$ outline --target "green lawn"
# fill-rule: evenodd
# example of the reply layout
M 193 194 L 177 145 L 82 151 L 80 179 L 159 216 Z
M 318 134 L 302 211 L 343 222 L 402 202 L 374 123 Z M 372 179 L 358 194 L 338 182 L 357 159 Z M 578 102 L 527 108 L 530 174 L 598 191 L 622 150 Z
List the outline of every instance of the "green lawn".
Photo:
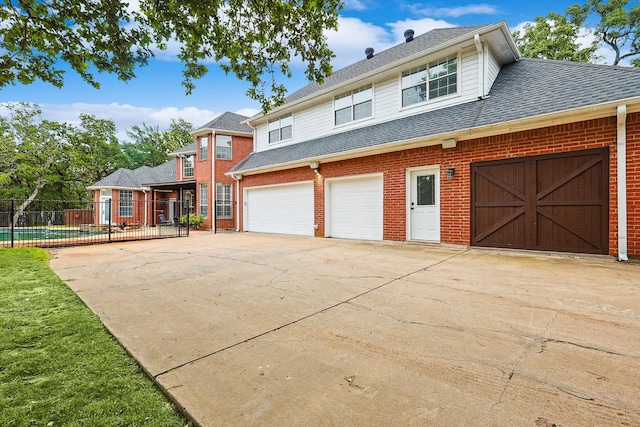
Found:
M 189 424 L 103 326 L 100 321 L 54 273 L 48 266 L 48 254 L 44 250 L 33 248 L 0 249 L 0 426 L 184 426 Z

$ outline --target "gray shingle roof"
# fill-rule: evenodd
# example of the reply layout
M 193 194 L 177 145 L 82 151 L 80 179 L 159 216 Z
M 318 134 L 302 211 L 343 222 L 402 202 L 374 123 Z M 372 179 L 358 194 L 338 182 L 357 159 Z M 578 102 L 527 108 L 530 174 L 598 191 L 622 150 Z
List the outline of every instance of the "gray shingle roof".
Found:
M 197 145 L 196 141 L 192 143 L 184 146 L 176 150 L 172 153 L 169 154 L 172 154 L 176 155 L 183 154 L 192 154 L 196 152 Z
M 548 60 L 523 59 L 502 68 L 487 98 L 399 119 L 274 149 L 253 153 L 233 168 L 231 172 L 239 172 L 341 153 L 348 151 L 447 133 L 579 108 L 634 97 L 640 97 L 640 69 Z
M 141 188 L 147 184 L 171 182 L 176 180 L 175 172 L 176 168 L 176 161 L 174 159 L 153 168 L 147 166 L 143 166 L 133 170 L 121 168 L 101 180 L 90 187 L 91 188 Z
M 207 129 L 211 129 L 252 134 L 253 134 L 253 129 L 248 125 L 240 123 L 249 118 L 249 117 L 230 112 L 226 112 L 219 116 L 194 131 L 194 133 Z
M 440 29 L 435 29 L 426 33 L 416 37 L 410 43 L 402 43 L 374 55 L 371 59 L 364 59 L 339 70 L 326 78 L 323 85 L 315 83 L 310 84 L 291 94 L 285 99 L 286 103 L 292 102 L 312 94 L 320 90 L 327 89 L 345 82 L 357 77 L 389 65 L 418 53 L 423 52 L 459 37 L 468 34 L 472 34 L 487 25 L 471 26 Z

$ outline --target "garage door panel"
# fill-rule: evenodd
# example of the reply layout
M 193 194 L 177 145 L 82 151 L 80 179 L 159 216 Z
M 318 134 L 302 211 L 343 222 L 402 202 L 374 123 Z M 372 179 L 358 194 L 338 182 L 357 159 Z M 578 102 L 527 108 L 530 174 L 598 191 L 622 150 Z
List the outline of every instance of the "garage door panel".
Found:
M 303 235 L 313 236 L 314 213 L 313 183 L 307 183 L 278 186 L 253 188 L 247 189 L 245 200 L 246 218 L 245 231 Z
M 328 183 L 329 228 L 327 234 L 331 237 L 372 240 L 382 240 L 383 230 L 383 188 L 382 177 L 369 177 L 365 178 L 332 181 Z
M 472 179 L 472 245 L 592 253 L 608 254 L 608 149 L 600 149 L 477 163 L 471 165 Z M 513 210 L 520 211 L 523 215 L 515 215 Z

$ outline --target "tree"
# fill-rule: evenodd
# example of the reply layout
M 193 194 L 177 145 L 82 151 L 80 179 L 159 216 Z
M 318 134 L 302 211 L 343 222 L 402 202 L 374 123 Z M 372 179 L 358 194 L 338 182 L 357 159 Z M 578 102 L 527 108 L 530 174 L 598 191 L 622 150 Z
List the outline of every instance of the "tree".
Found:
M 129 159 L 122 150 L 116 134 L 116 124 L 110 119 L 99 119 L 92 115 L 80 114 L 81 123 L 79 127 L 74 128 L 70 136 L 71 149 L 70 153 L 71 159 L 69 167 L 66 192 L 71 193 L 65 198 L 83 200 L 87 195 L 87 187 L 96 183 L 121 167 L 129 167 Z
M 536 17 L 533 24 L 525 24 L 523 35 L 518 31 L 514 32 L 513 36 L 523 56 L 530 58 L 562 60 L 581 62 L 594 62 L 597 58 L 595 53 L 599 46 L 598 40 L 594 40 L 590 46 L 583 47 L 577 42 L 586 17 L 581 8 L 573 7 L 567 8 L 567 16 L 551 12 L 545 17 Z
M 64 82 L 63 62 L 67 64 L 92 86 L 100 87 L 94 76 L 94 71 L 114 73 L 123 81 L 135 77 L 135 67 L 146 65 L 153 56 L 152 46 L 165 50 L 170 40 L 180 43 L 179 59 L 185 64 L 183 85 L 190 94 L 194 87 L 194 81 L 206 75 L 209 61 L 217 61 L 224 71 L 250 83 L 249 96 L 261 102 L 265 111 L 283 102 L 286 89 L 278 80 L 281 76 L 291 76 L 290 61 L 297 56 L 307 65 L 305 73 L 309 80 L 320 82 L 331 73 L 330 59 L 334 56 L 328 47 L 323 30 L 337 28 L 339 10 L 342 6 L 341 0 L 306 0 L 294 1 L 272 0 L 140 0 L 140 10 L 130 10 L 127 0 L 55 0 L 48 2 L 37 0 L 0 0 L 0 87 L 17 83 L 29 84 L 39 79 L 61 87 Z
M 172 119 L 169 129 L 164 131 L 159 131 L 159 126 L 153 126 L 143 123 L 142 126 L 134 125 L 127 133 L 133 142 L 123 144 L 122 146 L 125 153 L 129 159 L 130 165 L 133 169 L 143 166 L 155 167 L 165 162 L 169 159 L 168 154 L 183 146 L 187 145 L 194 142 L 193 138 L 190 133 L 193 129 L 192 124 L 182 119 Z
M 640 23 L 640 5 L 629 6 L 629 0 L 587 0 L 586 4 L 580 5 L 576 4 L 567 8 L 564 15 L 551 12 L 545 17 L 536 17 L 534 24 L 526 24 L 524 33 L 514 32 L 514 37 L 524 57 L 566 60 L 585 62 L 595 62 L 601 58 L 594 53 L 602 44 L 609 47 L 616 53 L 611 65 L 617 65 L 624 59 L 640 55 L 640 33 L 638 27 Z M 588 32 L 594 35 L 594 40 L 589 46 L 583 47 L 578 43 L 580 34 Z M 630 61 L 635 66 L 640 66 L 640 58 L 636 58 Z M 592 23 L 589 18 L 596 18 Z
M 9 117 L 0 117 L 0 128 L 2 132 L 2 154 L 7 157 L 3 159 L 5 171 L 2 175 L 3 186 L 1 191 L 2 197 L 24 199 L 23 203 L 17 209 L 13 219 L 14 225 L 23 212 L 46 186 L 59 182 L 60 176 L 56 174 L 54 166 L 57 162 L 64 162 L 66 155 L 65 145 L 69 130 L 67 125 L 40 119 L 41 109 L 32 103 L 4 104 L 10 112 Z
M 640 55 L 640 31 L 638 27 L 640 23 L 640 5 L 628 7 L 629 0 L 609 0 L 605 2 L 602 0 L 589 0 L 582 8 L 582 14 L 586 15 L 593 14 L 599 17 L 599 21 L 594 28 L 596 36 L 605 44 L 609 46 L 615 53 L 613 65 L 618 65 L 622 59 Z M 640 58 L 636 58 L 631 61 L 635 67 L 640 66 Z

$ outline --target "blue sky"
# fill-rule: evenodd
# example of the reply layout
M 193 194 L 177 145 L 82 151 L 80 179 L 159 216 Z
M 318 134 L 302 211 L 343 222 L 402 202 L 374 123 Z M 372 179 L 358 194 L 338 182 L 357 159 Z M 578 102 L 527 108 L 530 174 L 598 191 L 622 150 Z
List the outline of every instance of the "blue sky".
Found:
M 115 121 L 121 139 L 126 139 L 126 129 L 144 123 L 166 129 L 171 119 L 180 117 L 199 127 L 227 110 L 248 116 L 259 112 L 260 106 L 245 95 L 248 85 L 238 80 L 232 75 L 226 75 L 212 62 L 209 74 L 196 82 L 197 88 L 187 96 L 182 85 L 182 65 L 169 50 L 160 54 L 145 67 L 138 69 L 137 78 L 128 82 L 122 82 L 107 74 L 98 74 L 97 78 L 102 84 L 98 91 L 83 81 L 72 71 L 66 72 L 64 88 L 59 89 L 49 84 L 39 82 L 29 85 L 10 86 L 0 89 L 0 102 L 31 102 L 41 105 L 45 119 L 78 124 L 80 112 Z M 578 1 L 510 1 L 504 0 L 481 3 L 450 0 L 443 1 L 345 0 L 345 7 L 340 14 L 340 29 L 327 34 L 330 46 L 336 54 L 334 69 L 338 69 L 364 57 L 365 48 L 372 47 L 379 52 L 401 41 L 404 30 L 412 28 L 418 36 L 434 28 L 487 24 L 505 20 L 512 31 L 531 21 L 537 16 L 543 16 L 551 12 L 563 13 L 566 8 Z M 294 77 L 286 83 L 290 93 L 307 84 L 302 66 L 294 68 Z

